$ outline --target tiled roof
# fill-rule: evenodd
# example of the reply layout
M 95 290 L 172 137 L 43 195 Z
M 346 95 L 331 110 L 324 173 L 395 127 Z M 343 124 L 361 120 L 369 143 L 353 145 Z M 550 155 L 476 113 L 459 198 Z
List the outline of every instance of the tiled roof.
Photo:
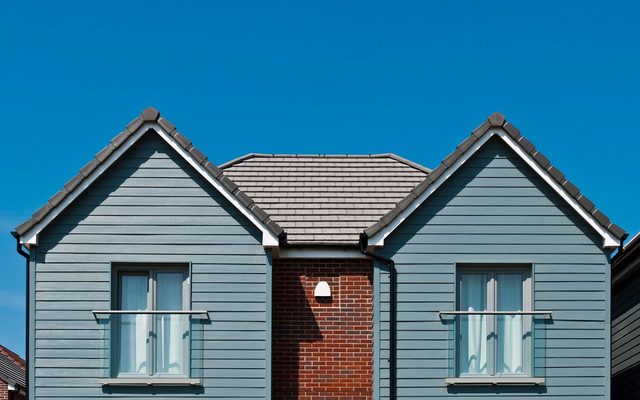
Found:
M 25 361 L 16 354 L 0 345 L 0 379 L 7 381 L 10 383 L 17 383 L 20 387 L 24 388 L 26 387 L 25 372 Z
M 20 236 L 27 232 L 57 206 L 97 168 L 134 133 L 146 122 L 157 122 L 179 146 L 188 151 L 191 156 L 200 163 L 211 177 L 219 182 L 233 195 L 276 237 L 284 232 L 253 200 L 248 197 L 230 180 L 222 175 L 221 171 L 214 164 L 208 160 L 207 156 L 194 147 L 191 141 L 179 132 L 173 124 L 163 117 L 154 108 L 150 107 L 143 111 L 141 115 L 135 119 L 103 149 L 94 156 L 84 167 L 80 169 L 79 173 L 66 183 L 61 190 L 51 197 L 45 205 L 38 210 L 27 220 L 14 229 Z
M 459 144 L 453 152 L 443 159 L 440 165 L 432 171 L 424 181 L 374 224 L 365 230 L 365 234 L 370 238 L 388 225 L 428 188 L 435 181 L 479 140 L 493 128 L 501 128 L 552 177 L 555 181 L 559 183 L 566 192 L 578 202 L 580 206 L 595 219 L 598 223 L 615 237 L 621 239 L 625 234 L 624 230 L 612 222 L 609 218 L 596 208 L 594 204 L 571 183 L 560 170 L 556 167 L 525 138 L 515 126 L 508 122 L 502 114 L 494 113 L 477 128 L 473 131 L 469 137 Z
M 428 175 L 429 169 L 392 154 L 362 155 L 297 155 L 275 154 L 250 154 L 220 166 L 225 176 L 230 178 L 280 225 L 285 229 L 288 244 L 356 245 L 361 232 L 388 212 Z

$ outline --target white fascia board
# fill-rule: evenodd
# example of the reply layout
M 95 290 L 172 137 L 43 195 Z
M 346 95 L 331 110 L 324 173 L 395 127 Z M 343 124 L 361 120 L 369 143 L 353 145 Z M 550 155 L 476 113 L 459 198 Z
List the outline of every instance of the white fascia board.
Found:
M 620 246 L 620 241 L 601 225 L 597 221 L 593 215 L 589 214 L 578 202 L 578 201 L 566 192 L 558 182 L 535 161 L 532 156 L 526 152 L 503 130 L 498 130 L 497 135 L 503 140 L 546 182 L 595 230 L 603 237 L 603 247 L 608 248 L 616 248 Z
M 277 258 L 337 258 L 360 259 L 366 259 L 368 257 L 357 250 L 353 249 L 334 247 L 327 248 L 319 247 L 288 247 L 284 248 L 280 248 Z
M 38 234 L 80 195 L 136 142 L 151 128 L 162 138 L 211 184 L 262 232 L 262 245 L 266 247 L 273 247 L 278 246 L 279 242 L 277 237 L 245 207 L 240 203 L 238 199 L 219 182 L 208 174 L 202 165 L 197 162 L 190 153 L 183 148 L 166 132 L 156 122 L 145 122 L 116 150 L 70 193 L 65 197 L 63 201 L 47 214 L 45 218 L 35 225 L 20 238 L 22 245 L 38 245 Z
M 244 215 L 257 227 L 262 231 L 262 245 L 266 247 L 277 247 L 279 244 L 279 238 L 266 228 L 262 222 L 258 220 L 254 214 L 241 204 L 239 200 L 218 181 L 209 175 L 204 168 L 187 150 L 183 148 L 174 140 L 156 123 L 151 123 L 150 126 L 175 150 L 184 158 L 208 181 Z
M 493 136 L 498 136 L 512 149 L 584 219 L 602 236 L 604 248 L 614 248 L 620 246 L 620 241 L 616 238 L 596 221 L 594 217 L 581 207 L 577 200 L 570 196 L 554 178 L 547 172 L 526 152 L 501 128 L 493 128 L 470 147 L 464 155 L 462 156 L 434 182 L 408 207 L 402 212 L 388 225 L 369 239 L 369 245 L 379 247 L 384 245 L 384 241 L 388 235 L 392 232 L 416 209 L 429 197 L 463 165 Z
M 379 247 L 384 245 L 384 241 L 388 235 L 392 232 L 435 191 L 462 165 L 483 145 L 485 144 L 492 135 L 492 133 L 486 133 L 480 140 L 476 141 L 466 153 L 455 161 L 456 162 L 441 175 L 403 211 L 389 224 L 381 230 L 369 238 L 369 246 Z

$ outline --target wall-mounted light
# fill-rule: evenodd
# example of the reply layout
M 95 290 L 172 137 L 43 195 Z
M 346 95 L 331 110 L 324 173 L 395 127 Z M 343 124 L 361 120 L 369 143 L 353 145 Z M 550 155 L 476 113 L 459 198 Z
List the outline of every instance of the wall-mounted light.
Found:
M 314 297 L 318 298 L 319 297 L 324 298 L 331 297 L 331 291 L 330 287 L 328 283 L 324 281 L 321 281 L 317 283 L 317 284 L 314 291 Z

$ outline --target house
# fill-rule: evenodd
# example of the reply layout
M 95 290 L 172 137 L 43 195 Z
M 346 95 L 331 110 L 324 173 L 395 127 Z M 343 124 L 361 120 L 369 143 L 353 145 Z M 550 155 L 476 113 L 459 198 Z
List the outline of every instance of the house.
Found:
M 5 347 L 0 345 L 0 400 L 20 400 L 25 399 L 26 390 L 25 367 L 25 361 L 16 354 Z
M 494 113 L 433 170 L 393 155 L 282 155 L 250 154 L 217 167 L 156 110 L 149 108 L 132 122 L 24 223 L 16 228 L 17 243 L 27 249 L 30 296 L 29 386 L 31 399 L 74 398 L 348 399 L 491 398 L 610 399 L 610 255 L 621 243 L 625 235 L 502 115 Z
M 640 234 L 636 234 L 634 238 L 625 245 L 622 251 L 616 254 L 612 261 L 612 391 L 613 398 L 622 400 L 629 399 L 637 399 L 640 395 L 640 347 L 638 343 L 640 339 L 640 294 L 637 289 L 640 285 Z

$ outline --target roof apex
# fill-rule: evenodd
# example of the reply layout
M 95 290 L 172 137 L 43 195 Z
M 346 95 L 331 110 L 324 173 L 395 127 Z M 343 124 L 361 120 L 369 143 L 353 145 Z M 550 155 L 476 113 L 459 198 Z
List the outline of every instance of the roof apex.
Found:
M 492 127 L 502 127 L 506 121 L 505 117 L 502 113 L 498 112 L 493 112 L 487 119 Z
M 453 165 L 461 157 L 465 156 L 474 144 L 489 134 L 493 135 L 496 129 L 502 130 L 511 141 L 525 153 L 533 159 L 534 163 L 541 167 L 555 182 L 560 185 L 562 191 L 566 193 L 577 203 L 577 207 L 585 211 L 589 220 L 593 220 L 595 225 L 600 227 L 612 237 L 620 240 L 627 234 L 605 215 L 594 206 L 592 202 L 555 167 L 549 161 L 543 154 L 538 151 L 534 145 L 525 138 L 515 126 L 507 121 L 503 114 L 495 111 L 461 143 L 454 152 L 445 158 L 440 165 L 429 174 L 430 182 L 423 187 L 425 190 L 437 181 L 440 176 Z M 389 225 L 392 231 L 399 222 L 395 221 L 395 217 L 389 218 L 392 210 L 363 232 L 370 238 L 384 230 Z M 410 195 L 398 203 L 406 207 L 412 202 L 423 201 L 427 198 L 418 199 L 409 199 Z M 391 232 L 387 228 L 385 236 Z M 441 180 L 438 185 L 444 182 Z
M 158 110 L 152 107 L 147 107 L 142 113 L 126 126 L 125 130 L 110 141 L 108 145 L 96 154 L 80 171 L 76 176 L 69 181 L 74 183 L 73 187 L 62 190 L 51 197 L 45 205 L 39 209 L 28 219 L 15 228 L 18 235 L 22 236 L 30 231 L 48 217 L 49 214 L 60 206 L 63 210 L 67 206 L 62 204 L 66 197 L 78 190 L 81 182 L 89 178 L 98 167 L 114 157 L 113 153 L 129 141 L 134 134 L 138 133 L 145 123 L 157 124 L 169 136 L 164 140 L 173 141 L 187 152 L 189 157 L 193 157 L 196 163 L 203 167 L 203 174 L 210 176 L 213 180 L 229 191 L 230 196 L 240 201 L 239 208 L 246 208 L 247 213 L 259 221 L 258 226 L 277 238 L 282 232 L 282 228 L 270 221 L 269 216 L 241 191 L 237 190 L 234 183 L 228 178 L 216 173 L 216 168 L 207 158 L 204 154 L 194 147 L 190 140 L 176 130 L 174 125 L 160 114 Z M 53 219 L 58 215 L 54 214 Z M 249 201 L 249 205 L 245 204 Z

